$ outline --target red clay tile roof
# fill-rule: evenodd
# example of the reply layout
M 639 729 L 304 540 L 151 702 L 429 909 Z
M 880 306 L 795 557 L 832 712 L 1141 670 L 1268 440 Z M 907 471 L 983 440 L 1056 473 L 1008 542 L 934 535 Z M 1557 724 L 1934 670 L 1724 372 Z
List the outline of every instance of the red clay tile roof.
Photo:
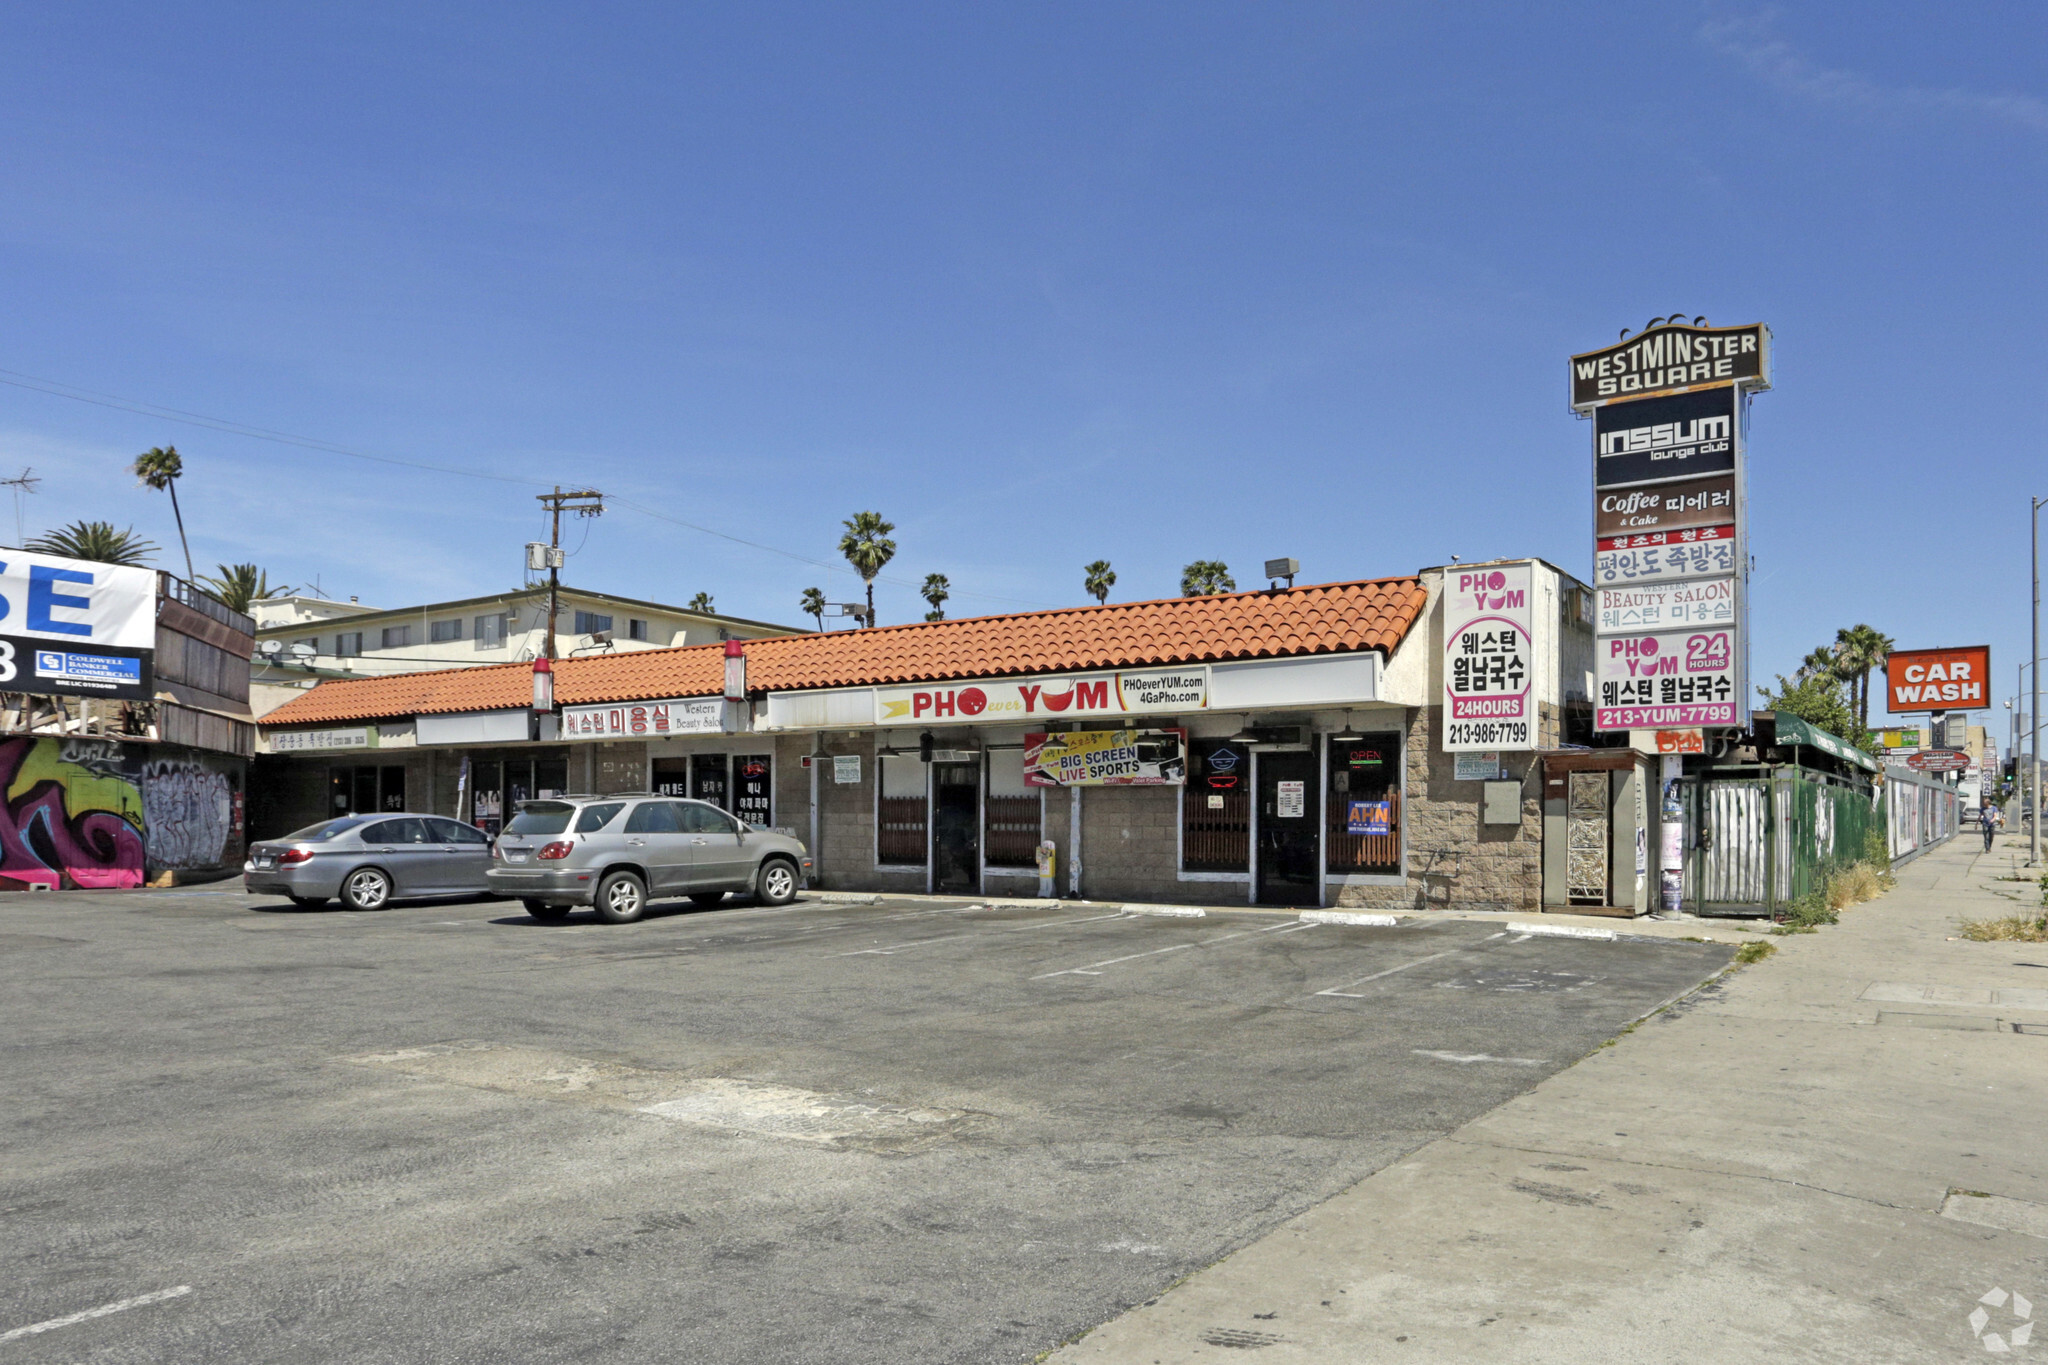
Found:
M 1030 674 L 1378 649 L 1390 655 L 1422 612 L 1428 593 L 1418 577 L 1411 576 L 1287 589 L 1149 601 L 746 641 L 749 690 L 758 692 Z M 268 727 L 526 706 L 531 700 L 530 663 L 326 682 L 261 719 Z M 562 705 L 718 694 L 723 685 L 723 645 L 712 644 L 557 660 L 556 699 Z

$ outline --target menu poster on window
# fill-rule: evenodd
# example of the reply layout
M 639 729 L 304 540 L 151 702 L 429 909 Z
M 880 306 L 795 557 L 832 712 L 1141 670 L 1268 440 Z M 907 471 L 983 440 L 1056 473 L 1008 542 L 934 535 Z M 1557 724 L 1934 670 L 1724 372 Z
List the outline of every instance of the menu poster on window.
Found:
M 1527 750 L 1536 747 L 1537 733 L 1531 640 L 1533 567 L 1526 562 L 1493 566 L 1454 566 L 1444 572 L 1444 751 Z

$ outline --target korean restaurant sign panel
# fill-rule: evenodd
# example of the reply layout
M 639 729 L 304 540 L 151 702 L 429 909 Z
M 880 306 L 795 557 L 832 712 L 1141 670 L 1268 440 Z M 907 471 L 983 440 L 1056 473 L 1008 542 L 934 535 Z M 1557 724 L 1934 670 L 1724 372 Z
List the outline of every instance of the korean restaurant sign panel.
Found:
M 671 700 L 563 707 L 560 733 L 564 739 L 613 739 L 654 738 L 677 735 L 722 733 L 725 703 L 719 698 L 691 698 Z
M 144 701 L 153 696 L 157 571 L 17 550 L 0 551 L 0 691 Z
M 1443 667 L 1444 751 L 1534 750 L 1538 734 L 1531 641 L 1533 566 L 1522 563 L 1445 571 L 1445 655 Z
M 1185 731 L 1178 729 L 1123 729 L 1026 734 L 1023 772 L 1027 786 L 1182 786 L 1186 777 Z
M 1572 407 L 1579 408 L 1707 385 L 1769 386 L 1770 331 L 1762 323 L 1736 327 L 1660 326 L 1602 349 L 1572 356 L 1570 366 Z
M 1989 705 L 1990 659 L 1988 646 L 1893 651 L 1886 664 L 1888 711 L 1898 713 L 1978 709 Z
M 968 683 L 875 689 L 876 724 L 881 726 L 988 723 L 1182 713 L 1207 709 L 1210 679 L 1206 665 L 1104 673 L 974 681 Z
M 1596 638 L 1597 658 L 1595 724 L 1600 730 L 1640 730 L 1738 725 L 1737 638 L 1733 628 L 1604 636 Z
M 1596 542 L 1594 582 L 1599 587 L 1696 577 L 1733 575 L 1737 569 L 1736 528 L 1731 525 L 1648 532 L 1601 538 Z

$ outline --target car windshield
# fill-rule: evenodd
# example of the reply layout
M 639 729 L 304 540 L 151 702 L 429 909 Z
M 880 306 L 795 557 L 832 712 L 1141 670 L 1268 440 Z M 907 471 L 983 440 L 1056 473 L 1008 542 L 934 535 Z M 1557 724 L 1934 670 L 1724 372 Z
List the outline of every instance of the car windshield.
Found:
M 362 818 L 348 817 L 321 822 L 284 836 L 282 842 L 320 842 L 332 839 L 364 823 Z
M 536 801 L 523 804 L 518 813 L 505 828 L 504 833 L 514 835 L 550 835 L 562 833 L 567 827 L 575 807 L 567 803 Z

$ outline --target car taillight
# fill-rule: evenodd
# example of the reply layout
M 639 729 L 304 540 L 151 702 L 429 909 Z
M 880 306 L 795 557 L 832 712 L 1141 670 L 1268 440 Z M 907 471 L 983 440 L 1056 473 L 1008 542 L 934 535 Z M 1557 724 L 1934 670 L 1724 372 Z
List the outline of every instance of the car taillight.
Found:
M 575 847 L 573 843 L 568 841 L 555 841 L 547 844 L 540 849 L 536 857 L 541 860 L 558 860 L 568 857 Z
M 312 851 L 303 849 L 294 848 L 285 850 L 278 856 L 279 865 L 293 865 L 309 861 L 313 856 Z

